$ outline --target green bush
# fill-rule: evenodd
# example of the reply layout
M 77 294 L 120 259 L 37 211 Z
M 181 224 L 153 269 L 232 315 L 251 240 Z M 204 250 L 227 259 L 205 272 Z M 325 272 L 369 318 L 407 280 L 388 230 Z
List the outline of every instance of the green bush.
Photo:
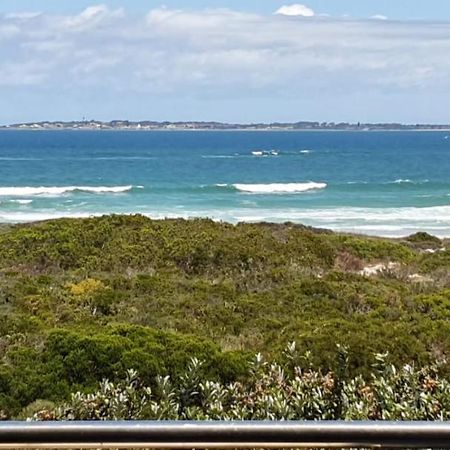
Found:
M 73 393 L 70 401 L 57 408 L 44 408 L 33 415 L 34 420 L 132 420 L 136 419 L 179 420 L 450 420 L 450 381 L 440 375 L 438 364 L 418 369 L 410 365 L 398 367 L 388 363 L 387 355 L 375 355 L 376 364 L 367 378 L 361 376 L 349 377 L 347 373 L 347 355 L 345 349 L 339 348 L 340 367 L 335 373 L 312 369 L 309 352 L 301 356 L 293 342 L 284 353 L 283 363 L 266 362 L 259 353 L 251 364 L 246 378 L 240 382 L 224 383 L 205 378 L 202 369 L 203 363 L 194 357 L 178 380 L 172 380 L 170 376 L 158 376 L 151 387 L 141 381 L 134 370 L 128 370 L 126 378 L 115 383 L 103 379 L 98 390 L 91 394 Z
M 259 352 L 278 362 L 285 342 L 295 340 L 301 352 L 313 351 L 311 362 L 316 370 L 336 371 L 339 364 L 336 343 L 348 345 L 348 371 L 351 376 L 369 376 L 374 362 L 373 353 L 388 351 L 397 367 L 413 362 L 423 367 L 436 359 L 444 360 L 450 351 L 449 291 L 450 287 L 450 255 L 445 243 L 422 233 L 402 240 L 382 239 L 332 233 L 292 224 L 227 224 L 204 220 L 153 220 L 140 216 L 112 216 L 84 219 L 65 219 L 1 228 L 0 240 L 0 409 L 8 415 L 19 414 L 22 409 L 37 400 L 61 402 L 73 391 L 90 392 L 105 377 L 114 382 L 130 367 L 138 371 L 143 382 L 153 388 L 157 374 L 169 374 L 174 384 L 180 380 L 193 356 L 205 362 L 202 366 L 203 378 L 223 383 L 245 378 L 249 353 Z M 360 275 L 363 268 L 378 263 L 394 263 L 391 269 L 369 276 Z M 450 365 L 443 364 L 442 373 L 450 373 Z M 436 253 L 425 252 L 431 242 Z

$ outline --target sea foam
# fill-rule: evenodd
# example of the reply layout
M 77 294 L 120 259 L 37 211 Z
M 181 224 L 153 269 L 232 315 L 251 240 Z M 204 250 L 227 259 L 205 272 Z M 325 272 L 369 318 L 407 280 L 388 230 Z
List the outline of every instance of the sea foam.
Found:
M 114 186 L 110 187 L 104 186 L 63 186 L 43 187 L 45 186 L 37 187 L 0 187 L 0 196 L 24 196 L 47 195 L 61 195 L 77 191 L 97 194 L 108 193 L 120 193 L 132 190 L 135 186 L 129 185 L 124 186 Z M 144 188 L 141 186 L 136 186 L 136 188 Z
M 327 187 L 327 183 L 307 182 L 302 183 L 281 183 L 259 184 L 233 184 L 234 188 L 242 192 L 258 194 L 285 193 L 298 193 L 313 190 L 323 189 Z
M 137 212 L 154 219 L 207 217 L 216 221 L 224 221 L 233 223 L 244 222 L 284 222 L 288 221 L 343 232 L 352 232 L 389 237 L 405 236 L 420 231 L 426 231 L 440 237 L 450 236 L 450 206 L 386 208 L 341 207 L 318 209 L 297 208 L 255 209 L 248 205 L 242 207 L 222 209 L 218 208 L 203 208 L 195 209 L 185 208 L 176 211 L 172 209 L 159 209 L 151 210 L 144 208 L 137 210 L 132 207 L 122 211 L 123 214 L 133 214 Z M 52 210 L 9 212 L 0 210 L 0 222 L 28 222 L 58 218 L 93 217 L 103 214 L 83 211 Z
M 420 180 L 402 179 L 397 179 L 391 182 L 388 182 L 388 184 L 424 184 L 429 182 L 429 180 L 428 179 Z
M 10 200 L 10 202 L 19 204 L 23 205 L 30 204 L 34 201 L 30 199 L 18 199 L 16 200 Z

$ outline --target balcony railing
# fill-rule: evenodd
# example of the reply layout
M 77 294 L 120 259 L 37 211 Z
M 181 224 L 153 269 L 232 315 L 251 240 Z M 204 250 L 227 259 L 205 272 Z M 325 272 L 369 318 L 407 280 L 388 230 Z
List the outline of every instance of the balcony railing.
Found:
M 301 422 L 294 421 L 278 422 L 231 422 L 213 421 L 209 422 L 157 421 L 99 421 L 97 422 L 0 422 L 0 448 L 131 448 L 203 449 L 254 448 L 429 448 L 450 448 L 450 423 L 440 422 Z

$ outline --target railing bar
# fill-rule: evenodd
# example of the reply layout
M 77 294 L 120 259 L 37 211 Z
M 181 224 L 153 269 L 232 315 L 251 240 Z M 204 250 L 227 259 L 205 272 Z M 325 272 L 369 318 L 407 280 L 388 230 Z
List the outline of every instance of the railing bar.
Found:
M 450 448 L 450 422 L 299 422 L 295 421 L 277 422 L 252 422 L 246 421 L 232 422 L 210 421 L 205 422 L 159 421 L 121 421 L 69 422 L 0 422 L 0 449 L 41 449 L 45 448 L 62 449 L 114 448 L 119 449 L 145 448 L 152 449 L 198 449 L 303 448 Z
M 265 444 L 260 442 L 252 443 L 247 442 L 243 443 L 231 443 L 225 442 L 221 443 L 215 442 L 210 443 L 200 442 L 194 442 L 190 443 L 176 443 L 172 444 L 162 443 L 108 443 L 58 444 L 52 443 L 30 444 L 0 444 L 0 449 L 47 449 L 64 449 L 68 450 L 87 449 L 154 449 L 162 450 L 179 449 L 271 449 L 294 449 L 317 448 L 357 448 L 362 446 L 357 443 L 287 443 L 283 442 L 277 443 L 269 443 Z M 381 448 L 381 445 L 374 445 L 364 444 L 364 448 Z

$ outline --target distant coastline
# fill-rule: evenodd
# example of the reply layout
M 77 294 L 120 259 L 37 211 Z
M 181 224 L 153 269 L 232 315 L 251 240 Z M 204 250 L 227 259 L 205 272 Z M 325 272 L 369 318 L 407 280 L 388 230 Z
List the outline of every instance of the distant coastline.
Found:
M 48 130 L 80 130 L 103 131 L 450 131 L 450 124 L 417 124 L 383 123 L 312 122 L 306 121 L 291 123 L 252 123 L 248 124 L 216 122 L 188 121 L 168 122 L 115 120 L 107 121 L 88 120 L 90 121 L 49 121 L 18 123 L 0 126 L 0 130 L 27 130 L 31 131 Z

